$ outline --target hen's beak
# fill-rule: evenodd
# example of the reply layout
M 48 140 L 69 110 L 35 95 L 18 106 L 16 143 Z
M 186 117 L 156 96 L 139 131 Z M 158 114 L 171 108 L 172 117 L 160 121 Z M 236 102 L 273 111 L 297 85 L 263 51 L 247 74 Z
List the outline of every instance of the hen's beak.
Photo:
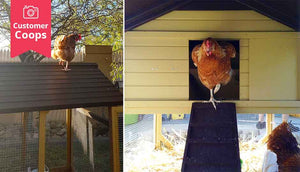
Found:
M 206 50 L 206 55 L 209 56 L 213 53 L 209 50 L 207 52 Z

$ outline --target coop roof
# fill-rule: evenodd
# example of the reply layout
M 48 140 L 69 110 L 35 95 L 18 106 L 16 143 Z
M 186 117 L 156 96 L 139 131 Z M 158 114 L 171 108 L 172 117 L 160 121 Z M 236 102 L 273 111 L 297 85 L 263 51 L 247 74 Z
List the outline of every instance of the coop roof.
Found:
M 0 113 L 10 113 L 32 111 L 36 111 L 60 109 L 99 106 L 113 106 L 122 104 L 122 95 L 119 91 L 99 70 L 97 64 L 87 63 L 74 63 L 70 65 L 71 71 L 66 72 L 62 70 L 62 67 L 57 64 L 19 64 L 0 64 Z
M 270 0 L 263 1 L 253 0 L 188 0 L 146 0 L 148 1 L 140 0 L 125 0 L 125 30 L 128 31 L 133 29 L 145 23 L 163 15 L 174 10 L 253 10 L 290 27 L 296 31 L 300 31 L 299 22 L 299 0 L 291 0 L 287 1 L 283 0 L 278 1 Z

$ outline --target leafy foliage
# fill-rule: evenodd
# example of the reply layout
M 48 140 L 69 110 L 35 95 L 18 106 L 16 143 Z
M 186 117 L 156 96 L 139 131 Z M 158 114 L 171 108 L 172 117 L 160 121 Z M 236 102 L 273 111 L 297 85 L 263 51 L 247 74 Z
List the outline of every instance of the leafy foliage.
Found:
M 114 82 L 119 81 L 123 79 L 123 72 L 122 74 L 123 70 L 123 66 L 122 63 L 113 62 L 111 63 L 112 71 L 111 70 L 110 74 L 112 77 L 112 81 Z

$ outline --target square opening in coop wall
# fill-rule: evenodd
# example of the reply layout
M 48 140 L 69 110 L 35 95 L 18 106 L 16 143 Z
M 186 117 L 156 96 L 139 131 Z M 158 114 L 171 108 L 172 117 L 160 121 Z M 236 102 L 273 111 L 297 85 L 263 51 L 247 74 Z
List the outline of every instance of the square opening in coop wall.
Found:
M 220 87 L 219 91 L 214 94 L 214 98 L 218 100 L 239 100 L 239 82 L 240 78 L 239 67 L 240 56 L 239 58 L 240 51 L 239 44 L 239 40 L 217 40 L 219 39 L 215 40 L 223 47 L 222 43 L 228 43 L 234 46 L 236 52 L 234 58 L 230 58 L 232 73 L 230 81 L 226 84 L 221 84 L 221 89 Z M 189 100 L 209 100 L 210 96 L 210 92 L 208 88 L 200 81 L 197 67 L 204 67 L 203 65 L 208 66 L 205 64 L 195 66 L 192 57 L 192 52 L 194 48 L 198 45 L 202 45 L 203 41 L 204 40 L 190 40 L 189 43 Z M 223 70 L 221 69 L 215 69 L 218 70 Z

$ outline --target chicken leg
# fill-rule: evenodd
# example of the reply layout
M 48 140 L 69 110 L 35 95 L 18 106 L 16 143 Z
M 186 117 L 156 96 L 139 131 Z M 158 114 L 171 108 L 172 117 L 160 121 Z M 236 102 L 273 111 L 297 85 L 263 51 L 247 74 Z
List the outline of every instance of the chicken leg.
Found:
M 220 101 L 217 101 L 215 98 L 214 100 L 213 89 L 210 89 L 210 96 L 211 96 L 208 102 L 211 102 L 213 105 L 216 111 L 216 104 L 214 103 L 220 103 Z
M 59 66 L 60 65 L 64 66 L 64 63 L 61 59 L 59 62 Z
M 69 71 L 72 70 L 68 68 L 68 66 L 69 62 L 67 60 L 66 63 L 66 67 L 65 65 L 64 69 L 61 69 L 65 71 Z

